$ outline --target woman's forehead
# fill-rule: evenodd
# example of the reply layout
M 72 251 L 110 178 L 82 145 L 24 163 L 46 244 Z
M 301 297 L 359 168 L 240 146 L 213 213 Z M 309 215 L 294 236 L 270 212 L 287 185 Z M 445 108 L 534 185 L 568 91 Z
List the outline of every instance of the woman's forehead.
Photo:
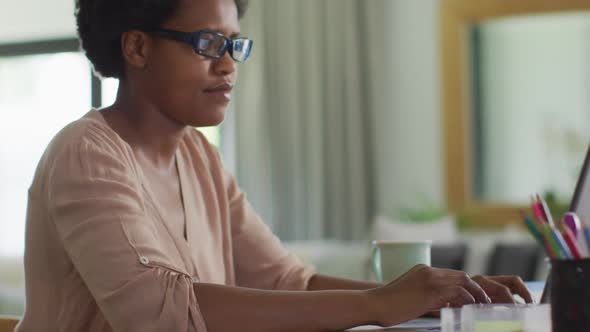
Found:
M 178 9 L 173 17 L 168 21 L 176 28 L 185 31 L 195 31 L 206 28 L 217 30 L 227 34 L 231 34 L 235 32 L 239 32 L 239 24 L 237 7 L 234 0 L 180 0 Z

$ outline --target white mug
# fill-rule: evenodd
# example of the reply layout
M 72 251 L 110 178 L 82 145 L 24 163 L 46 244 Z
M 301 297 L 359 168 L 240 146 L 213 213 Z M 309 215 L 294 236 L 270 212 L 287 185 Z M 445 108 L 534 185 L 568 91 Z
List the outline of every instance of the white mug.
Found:
M 378 282 L 388 282 L 394 280 L 418 264 L 431 265 L 431 241 L 411 241 L 406 242 L 402 241 L 372 241 L 372 261 L 373 269 Z

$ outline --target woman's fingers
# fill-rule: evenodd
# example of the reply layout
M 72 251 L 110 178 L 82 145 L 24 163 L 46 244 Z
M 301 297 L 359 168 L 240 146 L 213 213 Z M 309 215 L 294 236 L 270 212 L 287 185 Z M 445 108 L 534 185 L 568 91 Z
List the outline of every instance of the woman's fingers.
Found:
M 515 303 L 514 299 L 513 299 L 511 290 L 506 286 L 487 277 L 478 276 L 473 278 L 489 295 L 492 299 L 494 303 Z
M 449 286 L 441 290 L 441 294 L 446 303 L 449 303 L 451 307 L 461 307 L 464 305 L 473 304 L 477 303 L 476 302 L 475 298 L 464 288 L 460 286 Z
M 514 276 L 493 276 L 488 278 L 505 286 L 509 288 L 512 293 L 518 295 L 524 299 L 526 303 L 533 303 L 533 299 L 531 294 L 529 290 L 521 278 Z
M 470 293 L 473 297 L 476 303 L 491 303 L 490 299 L 482 287 L 471 278 L 465 273 L 461 272 L 452 278 L 456 284 L 460 286 Z
M 435 287 L 441 290 L 442 299 L 454 306 L 475 303 L 491 303 L 491 300 L 486 293 L 484 289 L 464 272 L 445 269 L 437 269 L 436 274 L 434 275 L 437 280 Z

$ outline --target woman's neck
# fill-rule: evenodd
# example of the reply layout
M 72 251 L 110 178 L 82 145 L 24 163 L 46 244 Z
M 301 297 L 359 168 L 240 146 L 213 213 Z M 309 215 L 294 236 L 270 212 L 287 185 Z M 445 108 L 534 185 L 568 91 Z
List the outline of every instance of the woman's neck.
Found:
M 114 104 L 102 111 L 108 123 L 131 147 L 137 155 L 157 168 L 162 169 L 168 169 L 174 166 L 175 153 L 181 140 L 185 133 L 186 126 L 175 121 L 166 116 L 165 110 L 160 109 L 144 97 L 135 95 L 124 87 L 120 87 Z

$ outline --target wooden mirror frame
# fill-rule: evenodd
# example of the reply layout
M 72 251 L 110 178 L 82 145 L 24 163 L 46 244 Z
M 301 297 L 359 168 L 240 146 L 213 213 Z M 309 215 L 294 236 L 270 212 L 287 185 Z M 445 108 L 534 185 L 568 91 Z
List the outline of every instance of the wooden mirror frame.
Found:
M 529 207 L 504 204 L 496 204 L 477 200 L 473 192 L 472 138 L 470 125 L 471 121 L 471 101 L 468 39 L 468 27 L 488 19 L 513 16 L 535 14 L 562 13 L 572 11 L 590 11 L 590 0 L 441 0 L 440 17 L 441 67 L 441 87 L 442 107 L 444 176 L 448 210 L 457 216 L 463 225 L 470 227 L 490 228 L 503 226 L 519 219 L 518 209 Z

